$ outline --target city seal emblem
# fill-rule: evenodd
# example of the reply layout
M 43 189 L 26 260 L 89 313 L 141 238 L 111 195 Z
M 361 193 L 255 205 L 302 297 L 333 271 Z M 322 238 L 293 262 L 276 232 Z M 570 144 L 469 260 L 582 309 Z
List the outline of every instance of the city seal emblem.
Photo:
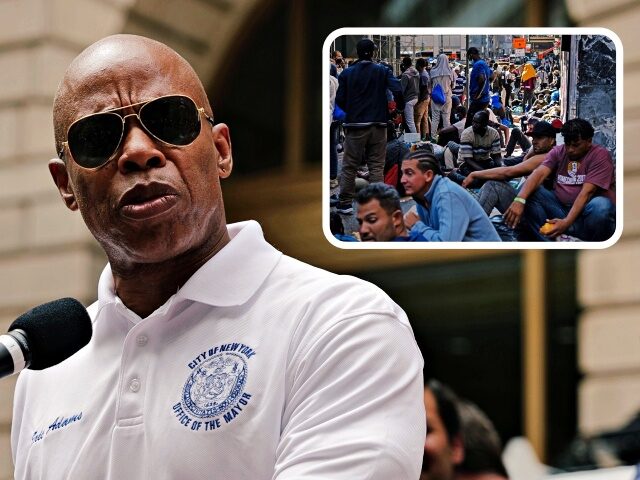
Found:
M 183 392 L 183 401 L 187 411 L 195 417 L 203 419 L 219 416 L 234 406 L 242 396 L 247 377 L 247 363 L 241 354 L 230 352 L 222 352 L 213 355 L 194 369 L 184 385 Z
M 221 344 L 199 352 L 187 365 L 190 370 L 189 376 L 182 387 L 180 400 L 172 406 L 172 414 L 182 426 L 193 431 L 216 431 L 252 410 L 251 406 L 253 395 L 246 391 L 249 361 L 257 354 L 251 346 L 238 342 Z

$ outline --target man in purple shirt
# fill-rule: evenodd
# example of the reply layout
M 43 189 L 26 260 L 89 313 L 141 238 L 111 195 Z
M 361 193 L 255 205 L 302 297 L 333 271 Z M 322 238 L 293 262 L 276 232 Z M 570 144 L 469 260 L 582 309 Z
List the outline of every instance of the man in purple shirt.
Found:
M 611 237 L 615 230 L 615 190 L 614 167 L 610 153 L 604 147 L 592 143 L 594 129 L 588 121 L 581 119 L 574 119 L 565 123 L 561 130 L 565 144 L 552 148 L 543 162 L 529 177 L 505 214 L 505 221 L 511 228 L 515 228 L 521 219 L 524 227 L 530 231 L 537 240 L 550 241 L 565 233 L 586 241 L 604 241 Z M 540 186 L 551 175 L 554 181 L 553 191 Z M 544 234 L 539 231 L 544 224 L 549 224 Z

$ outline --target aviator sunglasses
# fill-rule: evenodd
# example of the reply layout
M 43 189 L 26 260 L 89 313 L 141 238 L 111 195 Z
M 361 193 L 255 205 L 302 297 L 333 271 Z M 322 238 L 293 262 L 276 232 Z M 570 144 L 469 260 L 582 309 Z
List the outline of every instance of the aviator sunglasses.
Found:
M 140 124 L 149 135 L 165 144 L 176 147 L 188 146 L 199 136 L 201 128 L 200 113 L 214 126 L 214 119 L 207 115 L 202 107 L 198 107 L 190 97 L 182 95 L 169 95 L 84 116 L 71 124 L 67 132 L 67 141 L 63 143 L 58 155 L 61 159 L 67 146 L 75 163 L 86 169 L 97 169 L 108 163 L 116 154 L 124 136 L 126 119 L 130 117 L 137 117 Z M 117 112 L 140 105 L 138 112 L 125 115 Z

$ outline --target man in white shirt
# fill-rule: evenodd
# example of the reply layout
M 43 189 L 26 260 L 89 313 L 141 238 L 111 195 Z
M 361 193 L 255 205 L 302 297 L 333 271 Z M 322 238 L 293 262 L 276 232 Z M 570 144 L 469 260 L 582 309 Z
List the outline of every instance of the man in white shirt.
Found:
M 228 176 L 233 166 L 229 130 L 225 124 L 215 124 L 203 86 L 188 63 L 167 46 L 140 36 L 118 35 L 101 40 L 82 52 L 67 70 L 54 101 L 54 125 L 59 158 L 51 160 L 48 167 L 67 208 L 79 212 L 109 259 L 98 284 L 98 299 L 89 309 L 94 328 L 91 343 L 66 361 L 42 372 L 26 371 L 18 378 L 11 438 L 16 478 L 79 479 L 189 479 L 193 478 L 256 479 L 413 479 L 419 475 L 425 421 L 422 403 L 422 360 L 405 313 L 378 288 L 359 280 L 322 271 L 281 254 L 265 241 L 257 222 L 227 225 L 219 180 Z

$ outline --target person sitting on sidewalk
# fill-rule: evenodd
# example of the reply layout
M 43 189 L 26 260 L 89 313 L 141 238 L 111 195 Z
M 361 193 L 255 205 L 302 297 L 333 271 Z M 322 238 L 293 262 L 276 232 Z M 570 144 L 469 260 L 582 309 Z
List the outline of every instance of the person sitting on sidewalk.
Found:
M 411 195 L 416 202 L 417 212 L 412 209 L 405 216 L 405 226 L 410 229 L 410 235 L 422 235 L 426 241 L 501 241 L 493 225 L 476 200 L 463 188 L 441 175 L 440 165 L 434 154 L 426 149 L 418 149 L 407 156 L 402 163 L 402 175 L 401 182 L 407 194 Z
M 488 216 L 495 206 L 502 214 L 508 209 L 517 193 L 516 189 L 507 181 L 531 174 L 543 161 L 546 154 L 556 145 L 556 130 L 547 122 L 542 121 L 535 124 L 532 132 L 533 146 L 527 153 L 523 162 L 512 166 L 506 166 L 472 172 L 462 182 L 462 187 L 469 187 L 472 183 L 484 182 L 480 190 L 478 201 Z
M 592 142 L 594 130 L 591 124 L 583 119 L 573 119 L 566 122 L 561 131 L 564 138 L 564 145 L 557 146 L 548 153 L 544 161 L 529 177 L 505 214 L 505 222 L 513 229 L 522 221 L 522 225 L 538 240 L 545 241 L 553 240 L 565 233 L 586 241 L 605 241 L 615 232 L 615 190 L 614 167 L 611 155 L 607 149 Z M 540 186 L 549 176 L 555 180 L 553 192 Z M 543 234 L 539 231 L 544 224 Z
M 404 223 L 399 194 L 393 187 L 383 183 L 373 183 L 360 190 L 356 196 L 357 208 L 356 216 L 359 226 L 360 240 L 365 241 L 425 241 L 419 232 L 408 233 Z
M 500 140 L 499 135 L 497 130 L 488 126 L 489 120 L 488 111 L 484 110 L 475 114 L 473 119 L 472 126 L 465 129 L 462 134 L 458 156 L 459 169 L 451 172 L 448 177 L 456 183 L 461 184 L 466 176 L 475 171 L 502 166 L 501 157 Z

